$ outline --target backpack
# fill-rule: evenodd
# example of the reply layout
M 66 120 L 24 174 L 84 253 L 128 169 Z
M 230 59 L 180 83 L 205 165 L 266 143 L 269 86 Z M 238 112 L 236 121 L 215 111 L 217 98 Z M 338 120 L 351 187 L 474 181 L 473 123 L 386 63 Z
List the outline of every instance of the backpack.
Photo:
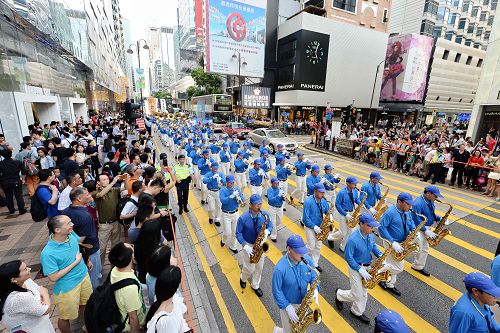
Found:
M 31 201 L 30 213 L 32 218 L 35 222 L 39 222 L 47 218 L 47 211 L 41 200 L 39 199 L 38 194 L 38 190 L 43 187 L 48 188 L 48 187 L 41 185 L 37 187 L 37 188 L 34 195 L 32 196 Z
M 119 202 L 118 203 L 118 207 L 117 211 L 118 217 L 119 217 L 122 211 L 126 204 L 126 203 L 131 202 L 137 207 L 138 207 L 138 202 L 134 200 L 130 197 L 126 197 L 124 198 L 120 198 Z M 134 219 L 134 217 L 126 219 L 118 219 L 118 222 L 123 225 L 130 225 Z
M 100 286 L 95 289 L 91 295 L 86 305 L 85 312 L 85 326 L 88 332 L 89 333 L 114 333 L 122 332 L 128 319 L 128 314 L 122 322 L 121 314 L 115 299 L 115 291 L 130 285 L 136 285 L 140 291 L 140 286 L 137 280 L 132 278 L 126 278 L 112 284 L 110 281 L 111 272 L 106 281 Z
M 25 175 L 30 176 L 34 176 L 39 173 L 37 172 L 39 171 L 37 167 L 32 163 L 31 156 L 31 152 L 28 156 L 23 159 L 22 166 L 23 171 Z

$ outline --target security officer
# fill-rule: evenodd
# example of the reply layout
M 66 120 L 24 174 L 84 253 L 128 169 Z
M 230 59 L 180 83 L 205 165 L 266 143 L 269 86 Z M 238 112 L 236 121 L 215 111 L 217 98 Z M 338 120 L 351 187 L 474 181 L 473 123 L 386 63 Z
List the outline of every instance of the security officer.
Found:
M 406 239 L 411 231 L 415 229 L 415 225 L 410 210 L 414 202 L 411 195 L 405 192 L 401 192 L 398 196 L 396 205 L 389 207 L 380 219 L 380 225 L 378 229 L 381 236 L 384 240 L 384 245 L 386 248 L 391 245 L 395 252 L 402 253 L 404 250 L 399 243 Z M 399 261 L 395 259 L 391 253 L 386 258 L 387 267 L 391 274 L 391 280 L 388 282 L 381 282 L 380 285 L 383 289 L 388 291 L 397 296 L 401 296 L 401 292 L 394 286 L 397 280 L 397 275 L 404 270 L 404 260 Z
M 263 224 L 267 221 L 267 226 L 264 239 L 269 236 L 273 228 L 273 225 L 268 213 L 262 210 L 261 211 L 262 201 L 261 196 L 257 194 L 252 194 L 250 198 L 250 206 L 248 211 L 238 218 L 236 229 L 236 238 L 243 247 L 242 256 L 243 254 L 243 263 L 240 278 L 240 285 L 242 289 L 246 288 L 246 282 L 250 276 L 252 277 L 251 282 L 251 286 L 256 295 L 260 298 L 263 294 L 260 285 L 261 277 L 265 259 L 265 254 L 263 254 L 257 263 L 250 263 L 250 257 L 253 252 L 253 248 L 255 245 L 255 241 L 262 228 Z
M 464 282 L 467 292 L 463 294 L 451 308 L 449 324 L 449 332 L 457 333 L 476 332 L 496 333 L 500 332 L 500 325 L 495 321 L 491 307 L 496 304 L 496 299 L 500 298 L 500 287 L 496 286 L 490 278 L 479 272 L 471 272 L 464 278 Z
M 374 216 L 377 212 L 374 207 L 376 206 L 378 200 L 382 198 L 379 182 L 382 178 L 378 172 L 372 172 L 370 175 L 370 180 L 364 183 L 361 188 L 361 191 L 366 192 L 368 195 L 364 203 L 364 205 Z
M 188 207 L 189 186 L 191 182 L 191 177 L 193 173 L 191 166 L 186 164 L 186 159 L 184 155 L 179 155 L 178 159 L 178 163 L 174 165 L 173 170 L 177 180 L 176 185 L 177 194 L 178 198 L 179 211 L 179 215 L 182 215 L 184 209 L 185 213 L 189 212 Z
M 368 272 L 369 267 L 372 261 L 372 253 L 379 258 L 382 254 L 375 241 L 372 232 L 373 228 L 380 226 L 375 220 L 372 214 L 368 213 L 362 213 L 359 219 L 359 228 L 350 235 L 346 244 L 344 256 L 348 264 L 350 286 L 350 290 L 345 290 L 337 289 L 335 302 L 338 309 L 343 310 L 343 302 L 352 302 L 352 306 L 350 310 L 351 314 L 363 323 L 370 324 L 370 319 L 364 315 L 368 298 L 368 294 L 367 289 L 362 286 L 362 279 L 369 280 L 373 278 Z
M 234 162 L 234 166 L 235 174 L 234 173 L 236 183 L 239 188 L 240 188 L 242 192 L 247 187 L 246 174 L 249 165 L 249 161 L 243 159 L 243 155 L 242 151 L 238 151 Z
M 299 203 L 303 204 L 305 199 L 306 181 L 305 174 L 306 176 L 306 169 L 310 169 L 311 165 L 309 164 L 307 159 L 304 159 L 304 154 L 300 151 L 297 155 L 298 159 L 294 165 L 296 169 L 296 181 L 297 185 L 295 190 L 290 194 L 290 200 L 293 201 L 293 197 L 297 192 L 298 194 Z
M 340 215 L 342 216 L 339 222 L 340 227 L 340 231 L 335 232 L 332 237 L 332 240 L 337 240 L 342 239 L 340 246 L 340 251 L 344 252 L 345 245 L 349 236 L 352 232 L 352 229 L 348 227 L 347 222 L 353 218 L 351 214 L 354 210 L 356 204 L 360 204 L 360 198 L 358 190 L 355 188 L 358 182 L 355 177 L 350 176 L 346 178 L 346 187 L 339 191 L 335 201 L 335 206 Z M 332 244 L 329 244 L 332 248 Z
M 262 183 L 265 177 L 265 173 L 261 168 L 261 161 L 260 159 L 256 159 L 255 161 L 254 159 L 254 166 L 253 168 L 249 170 L 250 186 L 251 194 L 257 194 L 262 197 Z
M 283 189 L 279 188 L 280 183 L 278 177 L 272 177 L 271 182 L 272 186 L 267 189 L 267 195 L 269 207 L 269 214 L 274 227 L 270 236 L 271 240 L 276 243 L 277 241 L 277 231 L 278 227 L 282 224 L 283 216 L 283 208 L 285 193 Z
M 285 163 L 285 158 L 281 157 L 283 156 L 278 156 L 276 160 L 277 162 L 276 169 L 276 173 L 278 180 L 279 178 L 280 186 L 279 184 L 280 189 L 282 189 L 286 196 L 287 194 L 288 196 L 288 178 L 292 173 L 291 168 L 287 167 L 287 163 Z M 286 211 L 286 202 L 284 202 L 283 205 L 283 211 Z
M 304 203 L 302 215 L 302 220 L 305 226 L 306 236 L 308 245 L 314 265 L 319 272 L 323 272 L 321 268 L 318 264 L 320 256 L 320 251 L 322 244 L 322 242 L 316 239 L 316 234 L 322 233 L 321 232 L 320 224 L 321 226 L 324 216 L 329 213 L 330 205 L 323 197 L 326 190 L 322 183 L 316 183 L 314 186 L 314 191 L 313 195 L 309 196 Z
M 404 321 L 400 314 L 392 310 L 387 309 L 382 311 L 376 316 L 375 321 L 375 328 L 374 332 L 393 333 L 409 333 L 409 329 L 407 325 Z
M 207 199 L 208 192 L 206 184 L 202 181 L 204 177 L 210 170 L 211 165 L 216 162 L 213 158 L 209 158 L 209 151 L 207 150 L 203 150 L 202 153 L 203 157 L 198 160 L 198 166 L 200 174 L 196 176 L 199 177 L 201 184 L 201 203 L 202 205 L 206 203 Z
M 299 320 L 296 311 L 306 294 L 309 285 L 313 283 L 318 276 L 316 272 L 312 269 L 313 263 L 312 259 L 307 255 L 308 249 L 299 235 L 292 235 L 287 240 L 287 253 L 281 258 L 273 269 L 272 282 L 272 291 L 274 300 L 280 310 L 280 316 L 283 333 L 291 333 L 290 321 L 297 323 Z M 317 295 L 319 291 L 315 290 L 315 301 L 318 303 Z
M 313 165 L 311 168 L 311 174 L 306 178 L 307 196 L 311 196 L 314 192 L 314 185 L 317 183 L 321 182 L 321 177 L 319 176 L 320 168 L 318 165 Z
M 436 222 L 439 222 L 441 218 L 435 214 L 435 199 L 443 197 L 438 187 L 432 185 L 424 188 L 424 191 L 422 195 L 415 199 L 412 209 L 415 213 L 421 214 L 427 216 L 427 221 L 425 226 L 421 228 L 419 240 L 419 250 L 415 257 L 411 268 L 425 276 L 430 276 L 429 272 L 425 270 L 425 266 L 428 254 L 429 248 L 428 238 L 436 239 L 437 235 L 429 228 Z M 412 216 L 415 221 L 419 221 L 417 215 L 413 214 Z
M 219 195 L 221 203 L 223 232 L 222 238 L 220 243 L 222 248 L 227 243 L 231 251 L 236 254 L 237 252 L 236 246 L 238 245 L 235 236 L 237 223 L 239 216 L 238 210 L 240 205 L 238 201 L 239 198 L 243 203 L 245 200 L 243 193 L 235 184 L 235 177 L 231 174 L 226 177 L 226 182 L 227 186 L 221 189 Z
M 205 174 L 203 179 L 203 183 L 207 185 L 208 193 L 208 207 L 209 223 L 211 224 L 215 222 L 215 226 L 220 226 L 221 213 L 221 202 L 218 193 L 222 186 L 224 186 L 226 182 L 224 173 L 218 171 L 219 166 L 217 162 L 213 162 L 211 165 L 211 170 Z
M 223 143 L 222 145 L 222 149 L 219 153 L 219 158 L 221 162 L 220 164 L 221 166 L 221 170 L 225 175 L 229 174 L 230 167 L 231 155 L 229 151 L 229 147 L 227 143 Z

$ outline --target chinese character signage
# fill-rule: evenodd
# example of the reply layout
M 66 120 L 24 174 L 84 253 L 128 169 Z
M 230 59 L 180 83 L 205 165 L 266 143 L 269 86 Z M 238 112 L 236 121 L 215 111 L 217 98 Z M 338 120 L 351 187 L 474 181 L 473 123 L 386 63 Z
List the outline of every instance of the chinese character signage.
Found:
M 270 101 L 271 89 L 267 87 L 247 86 L 246 85 L 242 87 L 242 97 L 243 101 L 242 106 L 246 108 L 270 108 Z
M 264 77 L 264 63 L 266 28 L 266 12 L 267 0 L 206 0 L 207 4 L 206 16 L 206 38 L 207 42 L 206 53 L 206 71 L 223 74 L 238 75 L 240 70 L 242 76 L 259 77 Z M 241 66 L 239 66 L 238 58 L 232 58 L 236 51 L 240 52 L 241 60 Z
M 427 76 L 429 64 L 433 47 L 433 38 L 416 34 L 410 34 L 408 35 L 398 36 L 389 38 L 384 68 L 383 78 L 381 88 L 380 100 L 385 101 L 414 101 L 421 102 L 424 100 L 427 83 Z

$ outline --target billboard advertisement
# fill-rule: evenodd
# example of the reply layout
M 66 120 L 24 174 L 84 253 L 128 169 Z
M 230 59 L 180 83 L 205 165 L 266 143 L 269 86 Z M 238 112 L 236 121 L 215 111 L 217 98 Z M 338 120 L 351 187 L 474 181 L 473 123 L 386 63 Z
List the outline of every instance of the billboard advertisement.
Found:
M 433 48 L 433 38 L 416 34 L 410 34 L 406 35 L 391 37 L 388 43 L 381 88 L 380 100 L 385 101 L 414 101 L 421 102 L 424 100 L 427 83 L 428 70 Z
M 186 73 L 190 73 L 194 68 L 198 68 L 199 66 L 200 59 L 202 58 L 201 53 L 195 50 L 190 50 L 180 49 L 179 52 L 179 72 Z
M 242 88 L 243 97 L 243 101 L 242 105 L 246 108 L 270 108 L 271 92 L 271 88 L 265 87 L 253 86 L 243 85 Z
M 145 87 L 145 73 L 144 69 L 140 68 L 135 68 L 135 85 L 136 89 L 144 89 Z
M 203 38 L 204 34 L 203 27 L 203 0 L 195 0 L 195 32 L 196 40 L 198 45 L 203 45 Z
M 259 77 L 264 77 L 264 64 L 266 29 L 266 12 L 267 0 L 207 0 L 206 25 L 207 44 L 206 51 L 206 71 L 223 74 L 238 75 L 240 66 L 242 76 Z M 238 63 L 238 58 L 233 58 L 235 51 L 239 51 L 241 58 L 241 67 Z

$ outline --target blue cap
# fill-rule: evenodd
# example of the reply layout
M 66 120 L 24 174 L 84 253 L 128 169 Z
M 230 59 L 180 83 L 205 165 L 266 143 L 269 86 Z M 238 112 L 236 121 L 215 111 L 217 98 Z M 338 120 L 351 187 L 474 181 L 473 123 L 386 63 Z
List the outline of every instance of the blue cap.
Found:
M 488 277 L 482 273 L 478 272 L 472 272 L 465 276 L 464 280 L 465 286 L 471 288 L 475 288 L 479 290 L 489 294 L 497 298 L 500 298 L 500 287 L 496 286 L 492 280 Z
M 234 182 L 235 180 L 234 176 L 231 174 L 230 174 L 226 176 L 226 181 L 227 183 Z
M 311 173 L 312 171 L 316 171 L 319 172 L 320 171 L 320 167 L 317 165 L 313 165 L 311 169 Z
M 298 152 L 297 155 L 299 157 L 304 155 L 304 153 L 300 152 Z
M 358 184 L 358 182 L 356 178 L 352 176 L 350 176 L 346 178 L 346 182 L 349 183 L 354 184 Z
M 333 169 L 331 165 L 329 164 L 327 164 L 324 166 L 324 170 L 332 170 Z
M 437 197 L 443 197 L 443 195 L 441 195 L 439 188 L 437 186 L 429 185 L 431 186 L 427 186 L 424 188 L 424 192 L 429 192 L 437 196 Z
M 237 154 L 238 155 L 243 156 L 244 153 L 242 151 L 238 151 Z
M 368 225 L 371 227 L 378 227 L 379 225 L 380 224 L 376 221 L 371 213 L 365 212 L 366 213 L 362 213 L 359 217 L 359 220 L 360 222 Z
M 220 165 L 216 162 L 215 162 L 211 164 L 211 168 L 218 168 L 219 166 Z
M 205 154 L 209 154 L 209 151 L 207 150 L 203 150 L 202 154 L 205 155 Z
M 405 202 L 411 205 L 415 204 L 414 203 L 414 201 L 411 195 L 412 194 L 410 194 L 406 192 L 402 192 L 398 195 L 397 199 Z
M 282 148 L 283 146 L 283 144 L 279 143 L 277 146 L 277 148 Z
M 387 309 L 382 311 L 376 316 L 375 320 L 376 324 L 382 332 L 387 333 L 409 333 L 408 327 L 404 321 L 400 314 L 392 310 Z
M 283 156 L 279 155 L 276 157 L 276 160 L 278 163 L 284 160 Z
M 267 149 L 263 149 L 262 151 L 262 155 L 268 155 L 269 153 Z
M 262 164 L 260 159 L 255 159 L 253 163 L 256 164 L 260 164 L 258 165 Z
M 260 195 L 256 194 L 252 194 L 250 198 L 250 204 L 258 204 L 262 203 L 262 200 Z
M 318 191 L 322 193 L 325 193 L 326 191 L 325 187 L 324 187 L 323 183 L 318 183 L 314 184 L 314 190 Z
M 380 180 L 384 178 L 382 177 L 381 177 L 380 173 L 375 171 L 373 172 L 371 172 L 370 177 L 371 178 L 377 178 L 375 179 Z
M 287 240 L 287 246 L 295 252 L 301 255 L 303 255 L 309 252 L 309 250 L 306 246 L 301 236 L 297 235 L 291 235 Z
M 272 177 L 271 179 L 271 183 L 279 183 L 279 179 L 276 177 Z
M 222 148 L 227 148 L 228 146 L 228 144 L 227 143 L 223 143 L 222 146 Z

